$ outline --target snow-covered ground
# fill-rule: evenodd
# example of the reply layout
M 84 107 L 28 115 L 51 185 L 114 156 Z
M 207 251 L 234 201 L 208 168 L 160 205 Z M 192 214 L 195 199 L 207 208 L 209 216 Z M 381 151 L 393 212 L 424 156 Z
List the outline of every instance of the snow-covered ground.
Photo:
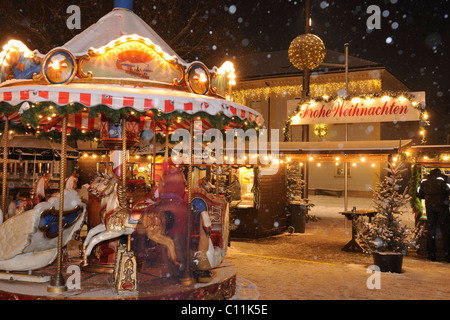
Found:
M 305 299 L 370 299 L 383 300 L 450 299 L 450 264 L 442 262 L 431 262 L 414 251 L 409 253 L 404 257 L 402 274 L 375 273 L 368 269 L 373 263 L 373 257 L 368 254 L 341 251 L 342 247 L 351 239 L 351 225 L 338 212 L 343 210 L 343 198 L 324 196 L 310 196 L 311 201 L 316 205 L 310 213 L 322 218 L 318 221 L 307 223 L 305 233 L 291 234 L 287 233 L 260 239 L 243 239 L 232 241 L 226 258 L 237 266 L 237 292 L 234 299 L 290 300 Z M 372 202 L 369 198 L 349 198 L 348 205 L 350 209 L 355 206 L 359 209 L 370 209 Z M 408 212 L 403 215 L 403 220 L 407 223 L 414 222 L 414 217 Z M 379 288 L 373 286 L 379 283 Z
M 332 218 L 341 218 L 345 221 L 344 217 L 339 214 L 339 212 L 344 211 L 344 203 L 345 199 L 343 197 L 339 198 L 334 196 L 314 195 L 309 196 L 310 202 L 314 204 L 314 206 L 309 213 L 318 217 L 325 218 L 325 217 Z M 372 198 L 358 197 L 348 197 L 348 210 L 352 210 L 353 206 L 357 209 L 364 210 L 373 209 L 373 202 Z M 400 221 L 410 226 L 414 226 L 414 217 L 411 213 L 410 208 L 408 203 L 404 209 L 404 213 L 400 217 Z

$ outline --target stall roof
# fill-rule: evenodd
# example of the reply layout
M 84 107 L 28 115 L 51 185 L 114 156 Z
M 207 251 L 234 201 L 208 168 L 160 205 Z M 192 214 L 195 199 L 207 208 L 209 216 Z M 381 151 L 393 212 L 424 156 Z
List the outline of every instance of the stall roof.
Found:
M 412 142 L 411 138 L 407 140 L 381 140 L 359 141 L 329 141 L 307 142 L 279 142 L 279 149 L 280 153 L 311 154 L 323 154 L 325 153 L 340 154 L 390 154 L 398 151 L 399 147 L 402 149 L 408 147 Z
M 450 152 L 450 145 L 419 145 L 415 146 L 412 146 L 410 147 L 412 152 Z
M 450 167 L 450 160 L 449 156 L 450 150 L 450 145 L 418 145 L 416 146 L 410 146 L 407 150 L 410 154 L 410 161 L 416 164 L 423 165 L 427 167 Z
M 40 139 L 32 135 L 14 135 L 8 142 L 8 147 L 11 155 L 25 155 L 29 156 L 38 155 L 36 156 L 44 155 L 48 156 L 51 155 L 55 155 L 56 157 L 60 157 L 61 148 L 61 144 L 57 143 L 44 139 Z M 79 151 L 67 145 L 66 149 L 69 158 L 78 158 Z M 0 149 L 3 150 L 3 137 L 2 139 Z

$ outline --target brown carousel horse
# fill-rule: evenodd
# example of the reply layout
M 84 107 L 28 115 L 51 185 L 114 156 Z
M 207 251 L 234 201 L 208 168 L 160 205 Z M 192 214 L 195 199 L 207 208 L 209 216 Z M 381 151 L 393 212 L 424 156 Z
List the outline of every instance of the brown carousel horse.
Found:
M 200 188 L 204 190 L 208 193 L 212 193 L 215 189 L 215 186 L 210 182 L 210 178 L 207 174 L 206 176 L 200 179 L 195 183 L 194 187 L 196 188 Z
M 152 206 L 155 203 L 149 198 L 139 201 L 131 208 L 128 203 L 125 191 L 120 184 L 120 180 L 117 176 L 105 174 L 101 174 L 91 183 L 90 191 L 102 199 L 102 204 L 106 205 L 101 210 L 102 223 L 90 229 L 85 239 L 83 246 L 84 255 L 82 264 L 87 265 L 87 258 L 91 253 L 95 245 L 101 242 L 117 238 L 123 235 L 130 235 L 137 229 L 146 229 L 147 237 L 152 240 L 165 246 L 168 250 L 168 256 L 175 265 L 179 265 L 176 259 L 175 247 L 172 239 L 165 235 L 165 228 L 166 216 L 162 213 L 151 210 L 144 215 L 141 209 Z

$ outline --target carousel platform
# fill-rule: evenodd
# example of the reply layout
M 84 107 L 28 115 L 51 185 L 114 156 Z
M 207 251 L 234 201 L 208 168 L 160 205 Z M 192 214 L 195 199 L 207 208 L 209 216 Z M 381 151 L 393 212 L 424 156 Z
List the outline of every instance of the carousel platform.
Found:
M 225 260 L 222 264 L 213 270 L 213 277 L 209 283 L 196 283 L 188 286 L 180 284 L 178 280 L 167 277 L 162 277 L 146 272 L 138 272 L 138 292 L 116 294 L 112 280 L 111 274 L 80 271 L 80 282 L 79 289 L 75 288 L 71 289 L 72 284 L 68 280 L 75 273 L 65 273 L 70 266 L 79 266 L 79 261 L 71 261 L 63 263 L 62 272 L 69 290 L 59 294 L 46 292 L 49 282 L 26 282 L 14 280 L 0 280 L 0 300 L 226 300 L 232 298 L 236 291 L 236 267 L 230 262 Z M 56 273 L 56 266 L 52 265 L 33 272 L 33 275 L 50 276 Z M 10 278 L 15 278 L 13 273 Z

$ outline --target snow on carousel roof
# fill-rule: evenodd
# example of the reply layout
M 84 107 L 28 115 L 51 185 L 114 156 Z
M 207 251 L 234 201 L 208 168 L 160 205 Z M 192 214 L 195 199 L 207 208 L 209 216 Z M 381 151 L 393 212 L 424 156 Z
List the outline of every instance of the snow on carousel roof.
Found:
M 138 16 L 133 12 L 129 10 L 120 8 L 116 8 L 104 16 L 96 23 L 77 35 L 62 46 L 76 56 L 82 56 L 88 53 L 91 48 L 100 48 L 117 39 L 123 36 L 128 36 L 137 35 L 150 40 L 153 44 L 157 45 L 166 53 L 171 56 L 175 56 L 181 64 L 187 65 L 172 49 L 155 31 Z

